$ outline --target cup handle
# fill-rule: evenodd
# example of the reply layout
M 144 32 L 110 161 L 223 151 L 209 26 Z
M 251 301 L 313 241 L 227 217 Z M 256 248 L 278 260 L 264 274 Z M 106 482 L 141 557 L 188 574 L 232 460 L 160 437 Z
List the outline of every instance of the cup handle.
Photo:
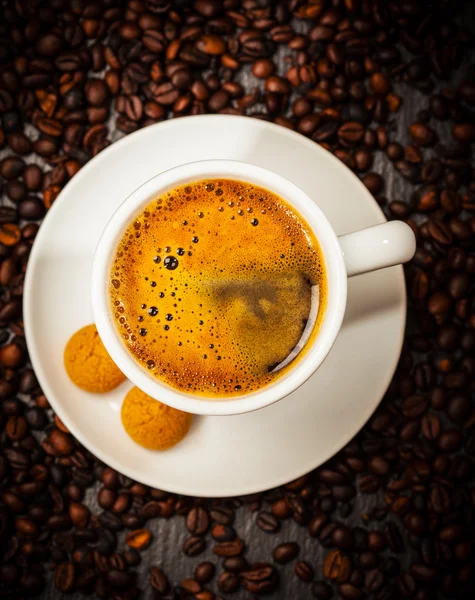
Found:
M 410 226 L 401 221 L 391 221 L 338 237 L 341 248 L 348 276 L 352 276 L 381 269 L 387 267 L 404 263 L 412 259 L 416 249 L 416 241 L 413 231 Z

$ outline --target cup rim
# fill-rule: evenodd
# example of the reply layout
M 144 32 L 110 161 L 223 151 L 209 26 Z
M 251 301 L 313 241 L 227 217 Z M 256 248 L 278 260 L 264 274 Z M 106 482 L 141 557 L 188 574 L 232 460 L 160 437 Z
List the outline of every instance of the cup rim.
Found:
M 342 323 L 346 306 L 347 292 L 347 277 L 342 254 L 336 234 L 323 212 L 309 196 L 289 180 L 267 169 L 242 161 L 222 159 L 210 159 L 191 162 L 163 171 L 142 184 L 124 200 L 110 218 L 101 235 L 94 255 L 91 276 L 91 295 L 94 320 L 100 336 L 111 357 L 127 378 L 135 385 L 151 396 L 177 409 L 194 414 L 213 415 L 231 415 L 251 412 L 269 405 L 285 397 L 300 387 L 320 366 L 334 344 Z M 306 353 L 289 372 L 270 384 L 252 393 L 228 398 L 209 398 L 181 392 L 149 374 L 132 356 L 121 339 L 112 319 L 108 286 L 111 262 L 118 243 L 134 216 L 155 197 L 165 191 L 192 181 L 214 177 L 233 178 L 249 182 L 269 189 L 286 200 L 308 223 L 318 239 L 323 255 L 328 283 L 327 307 L 319 332 Z

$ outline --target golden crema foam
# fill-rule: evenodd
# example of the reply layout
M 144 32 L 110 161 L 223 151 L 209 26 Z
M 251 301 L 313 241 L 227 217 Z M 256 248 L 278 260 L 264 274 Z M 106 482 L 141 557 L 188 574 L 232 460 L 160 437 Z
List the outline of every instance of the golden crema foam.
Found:
M 324 263 L 318 242 L 305 220 L 281 198 L 269 191 L 249 183 L 225 179 L 202 180 L 171 190 L 152 201 L 129 225 L 118 246 L 111 271 L 110 294 L 115 323 L 128 349 L 135 359 L 157 378 L 177 389 L 199 395 L 225 397 L 240 395 L 258 390 L 281 376 L 301 358 L 316 335 L 324 313 L 327 293 Z

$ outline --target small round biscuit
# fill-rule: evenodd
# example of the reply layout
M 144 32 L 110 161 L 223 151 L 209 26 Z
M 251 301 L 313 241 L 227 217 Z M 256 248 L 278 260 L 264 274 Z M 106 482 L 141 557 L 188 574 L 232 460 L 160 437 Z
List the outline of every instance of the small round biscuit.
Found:
M 175 445 L 185 437 L 191 425 L 192 415 L 170 407 L 154 399 L 135 386 L 127 393 L 122 406 L 121 417 L 124 428 L 133 441 L 146 448 L 154 450 L 164 450 Z
M 64 365 L 71 380 L 79 387 L 87 392 L 102 393 L 110 391 L 122 383 L 126 378 L 113 361 L 107 352 L 100 338 L 95 325 L 91 324 L 80 329 L 69 339 L 64 352 Z

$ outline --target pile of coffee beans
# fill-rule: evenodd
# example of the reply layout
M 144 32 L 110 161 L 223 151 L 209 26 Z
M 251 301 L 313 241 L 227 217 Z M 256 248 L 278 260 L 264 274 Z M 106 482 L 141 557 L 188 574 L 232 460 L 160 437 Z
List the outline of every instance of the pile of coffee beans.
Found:
M 49 595 L 77 591 L 101 598 L 132 599 L 145 592 L 158 598 L 210 600 L 232 596 L 248 599 L 271 593 L 274 598 L 361 599 L 390 600 L 474 597 L 475 320 L 475 171 L 473 167 L 475 80 L 473 36 L 455 20 L 464 3 L 444 0 L 18 0 L 4 3 L 0 29 L 0 504 L 0 596 L 15 598 L 33 597 L 49 586 Z M 119 136 L 168 118 L 205 113 L 249 115 L 298 131 L 333 153 L 360 177 L 389 217 L 408 221 L 417 236 L 417 253 L 406 269 L 409 302 L 407 332 L 399 366 L 382 404 L 360 434 L 326 465 L 284 487 L 250 497 L 218 500 L 182 497 L 142 485 L 106 467 L 79 445 L 51 410 L 28 362 L 22 319 L 23 282 L 29 253 L 41 220 L 67 182 L 91 159 Z M 178 562 L 189 570 L 184 578 L 165 568 L 166 554 L 179 553 L 173 536 L 181 525 L 187 531 Z

